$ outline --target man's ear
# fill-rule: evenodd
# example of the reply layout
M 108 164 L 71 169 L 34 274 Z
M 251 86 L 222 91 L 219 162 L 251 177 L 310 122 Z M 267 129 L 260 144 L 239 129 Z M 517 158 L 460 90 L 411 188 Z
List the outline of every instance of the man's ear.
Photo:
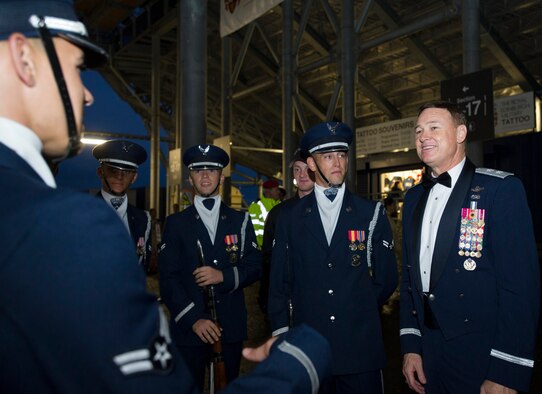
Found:
M 138 173 L 136 171 L 135 175 L 132 180 L 130 184 L 132 184 L 136 181 L 138 177 Z
M 221 174 L 220 179 L 219 185 L 221 185 L 219 186 L 223 185 L 225 178 L 223 174 Z
M 30 40 L 20 33 L 14 33 L 9 36 L 8 41 L 9 49 L 13 65 L 19 79 L 26 85 L 30 87 L 34 86 L 36 82 L 36 48 Z
M 104 175 L 102 167 L 100 166 L 101 167 L 97 167 L 96 172 L 97 176 L 101 179 L 105 176 Z
M 306 160 L 308 166 L 311 171 L 315 172 L 316 170 L 316 164 L 314 158 L 311 156 L 309 156 Z
M 459 125 L 456 129 L 457 143 L 460 144 L 464 143 L 467 137 L 468 130 L 466 125 Z

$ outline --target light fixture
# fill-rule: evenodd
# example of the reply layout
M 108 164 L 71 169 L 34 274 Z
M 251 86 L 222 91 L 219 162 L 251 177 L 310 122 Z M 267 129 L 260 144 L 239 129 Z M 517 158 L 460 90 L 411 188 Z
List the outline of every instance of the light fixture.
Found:
M 91 138 L 81 138 L 81 142 L 88 145 L 98 145 L 108 141 L 108 140 L 103 139 Z

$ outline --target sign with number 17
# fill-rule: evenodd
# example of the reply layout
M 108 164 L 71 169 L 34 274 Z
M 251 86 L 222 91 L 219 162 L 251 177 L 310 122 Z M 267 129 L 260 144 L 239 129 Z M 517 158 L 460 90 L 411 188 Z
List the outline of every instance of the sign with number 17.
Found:
M 494 123 L 492 71 L 489 69 L 473 73 L 462 75 L 458 77 L 441 82 L 441 98 L 458 104 L 464 111 L 467 116 L 468 124 L 468 141 L 475 141 L 494 139 Z

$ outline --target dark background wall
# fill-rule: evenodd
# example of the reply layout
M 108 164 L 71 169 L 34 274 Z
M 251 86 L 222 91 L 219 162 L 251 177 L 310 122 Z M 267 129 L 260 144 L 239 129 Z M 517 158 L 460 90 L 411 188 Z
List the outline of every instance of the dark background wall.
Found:
M 484 156 L 485 166 L 513 173 L 521 179 L 525 188 L 532 216 L 536 239 L 540 250 L 542 243 L 542 133 L 529 133 L 526 134 L 496 139 L 491 141 L 487 141 L 484 145 Z

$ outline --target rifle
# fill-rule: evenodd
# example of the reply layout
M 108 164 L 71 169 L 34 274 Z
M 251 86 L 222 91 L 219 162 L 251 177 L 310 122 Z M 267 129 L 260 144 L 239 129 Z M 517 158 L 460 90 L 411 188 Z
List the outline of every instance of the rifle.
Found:
M 221 390 L 226 387 L 227 383 L 224 360 L 222 354 L 222 344 L 220 339 L 212 344 L 212 350 L 213 354 L 209 366 L 209 393 L 212 394 Z M 211 316 L 211 320 L 220 328 L 217 316 L 216 303 L 215 299 L 214 286 L 210 285 L 211 286 L 205 286 L 206 298 L 206 307 Z M 197 245 L 199 260 L 199 267 L 205 266 L 205 261 L 202 247 L 200 241 L 197 239 Z

